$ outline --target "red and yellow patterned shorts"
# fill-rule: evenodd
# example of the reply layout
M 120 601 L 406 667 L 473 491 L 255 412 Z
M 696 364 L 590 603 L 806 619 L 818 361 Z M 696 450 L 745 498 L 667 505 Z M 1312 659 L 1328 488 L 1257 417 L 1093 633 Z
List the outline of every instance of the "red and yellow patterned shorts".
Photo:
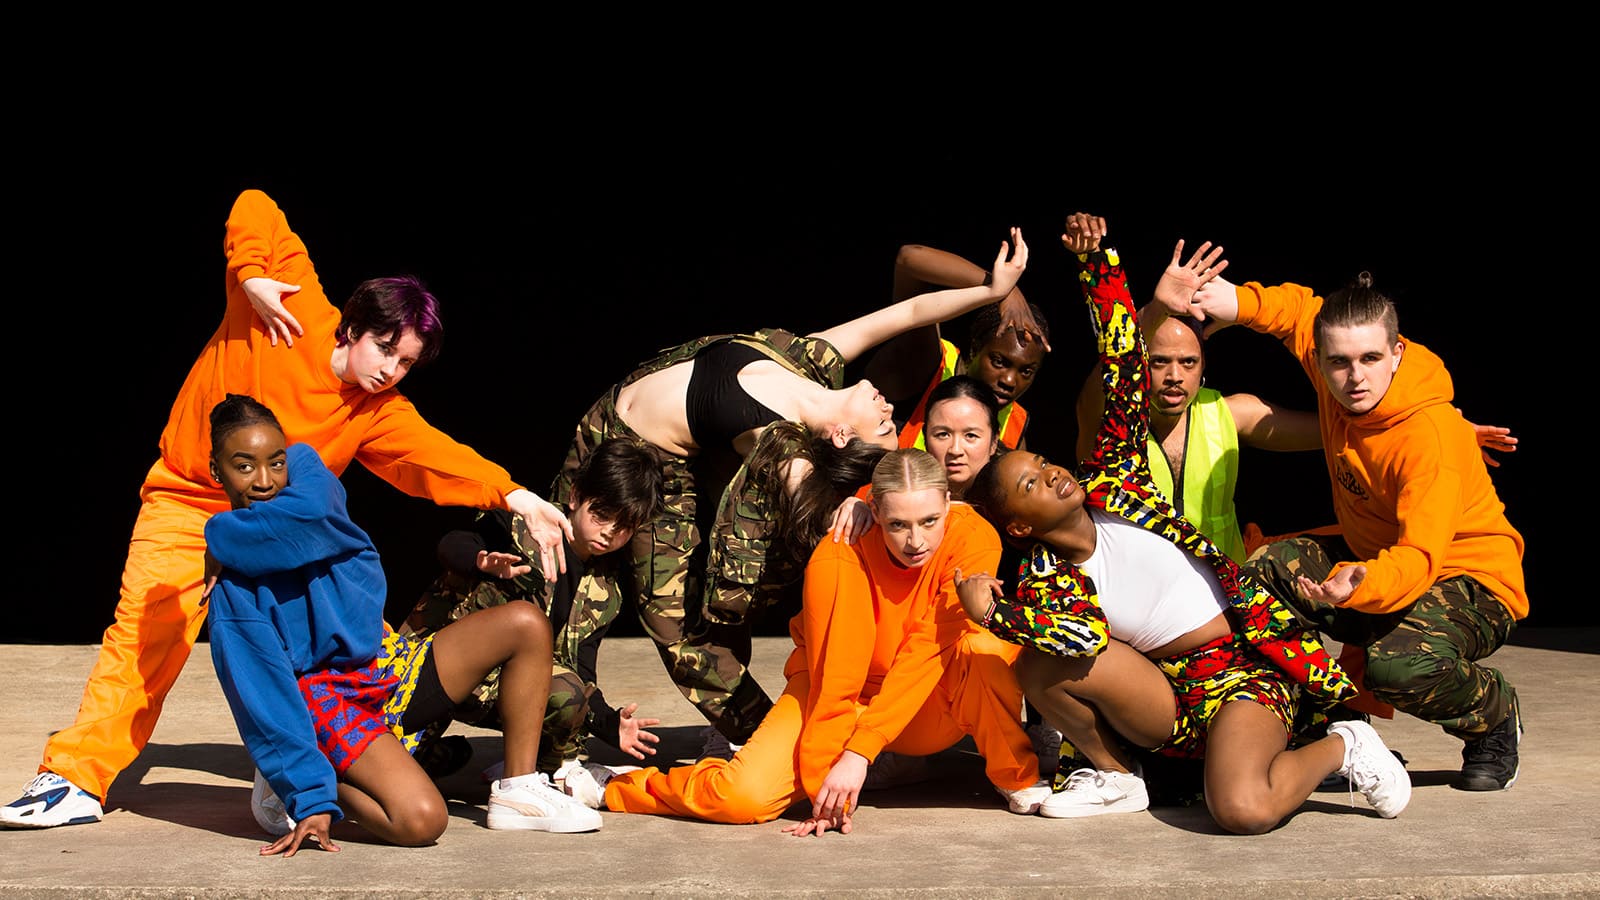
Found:
M 301 675 L 298 682 L 312 720 L 318 745 L 341 777 L 372 742 L 384 733 L 394 734 L 409 751 L 414 751 L 422 733 L 402 734 L 399 724 L 409 704 L 432 645 L 433 635 L 423 639 L 409 638 L 387 629 L 379 656 L 365 667 L 347 670 L 328 670 Z
M 1164 755 L 1195 759 L 1204 757 L 1209 723 L 1226 703 L 1239 700 L 1253 701 L 1268 709 L 1283 723 L 1286 736 L 1291 734 L 1301 689 L 1238 634 L 1224 636 L 1185 653 L 1154 661 L 1168 678 L 1174 692 L 1177 710 L 1172 736 L 1156 750 Z

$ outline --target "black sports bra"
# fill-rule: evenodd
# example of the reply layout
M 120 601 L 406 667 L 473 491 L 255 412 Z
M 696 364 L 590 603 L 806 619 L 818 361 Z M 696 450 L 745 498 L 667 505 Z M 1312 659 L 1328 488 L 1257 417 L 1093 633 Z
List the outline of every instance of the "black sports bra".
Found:
M 735 439 L 746 432 L 784 418 L 749 395 L 737 381 L 738 372 L 749 363 L 770 358 L 767 354 L 746 344 L 728 341 L 707 347 L 696 355 L 686 398 L 686 417 L 691 436 L 700 448 L 731 447 Z

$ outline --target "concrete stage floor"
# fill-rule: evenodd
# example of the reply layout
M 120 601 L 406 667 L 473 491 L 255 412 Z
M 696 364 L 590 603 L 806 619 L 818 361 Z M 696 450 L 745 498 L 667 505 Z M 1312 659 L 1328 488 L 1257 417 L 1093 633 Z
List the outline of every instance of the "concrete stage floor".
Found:
M 867 794 L 853 835 L 798 839 L 779 833 L 785 822 L 735 827 L 605 812 L 603 831 L 576 835 L 491 832 L 484 827 L 487 789 L 476 773 L 499 756 L 498 734 L 456 726 L 475 746 L 474 762 L 441 784 L 451 801 L 451 825 L 436 847 L 403 850 L 344 836 L 341 854 L 306 851 L 289 860 L 256 856 L 264 840 L 248 810 L 252 766 L 238 739 L 203 644 L 191 658 L 144 753 L 113 787 L 107 817 L 100 824 L 35 831 L 0 830 L 0 897 L 585 897 L 643 893 L 663 897 L 756 896 L 985 897 L 989 896 L 1472 897 L 1600 897 L 1600 628 L 1526 629 L 1491 659 L 1521 691 L 1525 728 L 1521 778 L 1510 791 L 1482 794 L 1455 791 L 1447 783 L 1460 764 L 1460 743 L 1433 727 L 1405 717 L 1375 723 L 1387 742 L 1406 757 L 1416 791 L 1401 817 L 1382 821 L 1357 794 L 1352 808 L 1343 788 L 1317 793 L 1279 828 L 1260 837 L 1221 834 L 1202 807 L 1157 807 L 1143 813 L 1075 821 L 1010 815 L 988 784 L 968 741 L 936 757 L 940 781 Z M 48 733 L 70 723 L 97 646 L 0 644 L 0 669 L 16 680 L 0 717 L 0 802 L 9 802 L 31 778 Z M 699 716 L 671 684 L 645 638 L 617 638 L 603 645 L 600 666 L 608 697 L 664 719 L 662 758 L 692 759 L 700 744 Z M 753 668 L 770 693 L 779 691 L 788 638 L 759 638 Z M 616 752 L 597 744 L 596 760 L 618 763 Z

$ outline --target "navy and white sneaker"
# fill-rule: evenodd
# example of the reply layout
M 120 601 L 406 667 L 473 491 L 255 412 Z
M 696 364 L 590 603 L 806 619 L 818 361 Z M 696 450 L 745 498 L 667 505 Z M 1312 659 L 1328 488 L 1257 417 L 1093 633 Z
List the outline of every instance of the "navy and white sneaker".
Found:
M 10 828 L 42 828 L 99 822 L 103 816 L 103 807 L 98 799 L 61 776 L 51 772 L 42 772 L 28 784 L 22 797 L 0 809 L 0 825 Z

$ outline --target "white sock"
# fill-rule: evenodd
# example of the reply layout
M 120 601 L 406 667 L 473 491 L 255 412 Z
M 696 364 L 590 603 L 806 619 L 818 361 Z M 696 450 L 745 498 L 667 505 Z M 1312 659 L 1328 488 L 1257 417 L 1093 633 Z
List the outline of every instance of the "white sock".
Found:
M 530 788 L 534 787 L 539 776 L 538 772 L 531 772 L 526 774 L 500 778 L 499 783 L 503 789 L 508 790 L 520 788 Z
M 1343 742 L 1344 748 L 1340 766 L 1333 774 L 1344 776 L 1348 775 L 1354 743 L 1350 736 L 1342 729 L 1330 728 L 1328 733 L 1332 736 L 1337 736 Z

